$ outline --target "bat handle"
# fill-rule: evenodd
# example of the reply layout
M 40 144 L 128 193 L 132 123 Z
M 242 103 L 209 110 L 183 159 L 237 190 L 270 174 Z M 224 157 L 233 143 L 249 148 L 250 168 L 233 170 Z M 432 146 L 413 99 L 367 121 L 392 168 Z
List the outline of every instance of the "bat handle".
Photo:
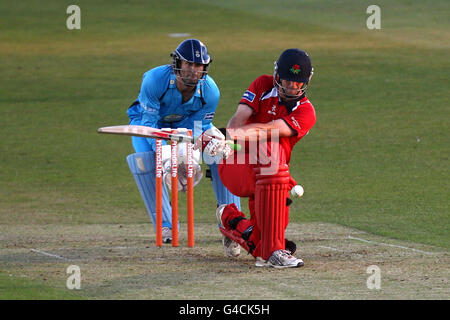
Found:
M 236 151 L 240 151 L 242 148 L 243 147 L 239 144 L 235 144 L 234 141 L 230 140 L 226 140 L 226 144 L 230 146 L 232 149 Z

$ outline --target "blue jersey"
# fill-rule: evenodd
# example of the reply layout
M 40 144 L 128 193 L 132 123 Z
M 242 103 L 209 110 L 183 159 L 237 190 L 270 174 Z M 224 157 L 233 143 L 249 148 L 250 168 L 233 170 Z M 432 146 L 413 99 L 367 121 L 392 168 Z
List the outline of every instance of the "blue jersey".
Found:
M 220 91 L 212 78 L 207 75 L 205 80 L 198 83 L 196 87 L 195 92 L 190 100 L 184 103 L 182 101 L 182 96 L 176 85 L 176 77 L 170 65 L 164 65 L 152 69 L 143 74 L 143 79 L 138 97 L 135 103 L 128 109 L 127 114 L 130 119 L 130 124 L 137 124 L 157 128 L 185 128 L 194 130 L 194 136 L 198 136 L 204 131 L 212 127 L 212 120 L 220 98 Z M 154 145 L 153 139 L 148 139 L 149 144 Z
M 199 82 L 195 88 L 195 92 L 189 101 L 182 103 L 182 95 L 177 88 L 177 79 L 170 65 L 163 65 L 150 70 L 143 75 L 143 79 L 137 100 L 129 107 L 127 114 L 132 125 L 143 125 L 156 128 L 187 128 L 193 130 L 194 137 L 198 136 L 204 131 L 212 127 L 212 120 L 219 101 L 220 95 L 219 89 L 211 77 L 206 76 L 204 80 Z M 131 140 L 135 153 L 127 157 L 127 160 L 147 209 L 154 224 L 156 223 L 155 194 L 155 139 L 132 136 Z M 217 163 L 208 164 L 211 171 L 213 189 L 218 205 L 233 203 L 240 209 L 240 198 L 230 193 L 222 183 L 219 175 Z M 171 207 L 167 188 L 163 188 L 163 226 L 171 228 Z M 141 164 L 145 160 L 145 165 Z

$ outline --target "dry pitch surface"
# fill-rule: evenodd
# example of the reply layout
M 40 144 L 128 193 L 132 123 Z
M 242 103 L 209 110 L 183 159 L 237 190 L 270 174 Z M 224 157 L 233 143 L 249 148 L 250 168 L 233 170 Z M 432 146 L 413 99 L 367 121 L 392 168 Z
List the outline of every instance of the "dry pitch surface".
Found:
M 288 225 L 287 237 L 296 241 L 305 264 L 303 268 L 279 270 L 255 267 L 253 258 L 244 252 L 238 259 L 227 258 L 224 254 L 217 228 L 214 224 L 196 224 L 196 244 L 194 248 L 186 248 L 186 225 L 181 226 L 180 247 L 174 248 L 169 245 L 159 248 L 154 247 L 154 235 L 150 224 L 119 224 L 20 226 L 0 226 L 0 271 L 13 277 L 22 277 L 46 283 L 50 286 L 66 290 L 67 266 L 78 265 L 81 271 L 81 289 L 77 292 L 89 299 L 418 299 L 449 299 L 449 251 L 444 249 L 389 239 L 333 224 L 313 223 Z M 381 289 L 368 289 L 367 284 L 368 277 L 367 268 L 374 264 L 380 268 Z

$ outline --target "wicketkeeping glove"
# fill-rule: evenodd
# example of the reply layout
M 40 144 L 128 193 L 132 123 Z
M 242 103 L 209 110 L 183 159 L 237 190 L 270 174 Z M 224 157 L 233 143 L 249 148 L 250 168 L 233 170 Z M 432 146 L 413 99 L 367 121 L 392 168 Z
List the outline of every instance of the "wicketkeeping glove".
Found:
M 187 191 L 187 158 L 186 143 L 179 143 L 178 146 L 178 190 L 183 192 Z M 171 189 L 171 158 L 170 145 L 164 145 L 163 148 L 163 180 L 169 189 Z M 201 155 L 199 151 L 193 151 L 193 185 L 194 187 L 199 183 L 203 176 L 203 173 L 200 164 L 199 165 Z
M 180 164 L 178 167 L 178 185 L 177 187 L 178 191 L 187 192 L 187 164 Z M 200 164 L 193 164 L 193 185 L 194 187 L 199 183 L 203 176 L 203 173 Z M 163 179 L 169 190 L 171 189 L 172 178 L 170 168 L 170 162 L 168 162 L 168 171 L 164 170 Z

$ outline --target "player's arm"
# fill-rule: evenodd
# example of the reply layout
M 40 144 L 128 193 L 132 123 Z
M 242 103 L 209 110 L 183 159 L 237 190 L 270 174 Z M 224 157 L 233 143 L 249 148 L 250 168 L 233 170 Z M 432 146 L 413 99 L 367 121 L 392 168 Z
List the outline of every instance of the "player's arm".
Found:
M 140 105 L 143 110 L 142 117 L 142 123 L 143 125 L 156 128 L 156 124 L 160 117 L 159 115 L 160 105 L 159 96 L 161 95 L 162 87 L 159 82 L 164 82 L 160 75 L 159 70 L 153 69 L 144 74 L 138 98 Z
M 250 123 L 239 128 L 244 131 L 250 137 L 258 137 L 260 132 L 262 132 L 264 136 L 272 134 L 278 134 L 279 137 L 288 137 L 296 135 L 296 132 L 289 127 L 283 119 L 279 119 L 266 123 Z
M 245 125 L 247 121 L 254 112 L 252 108 L 245 104 L 239 104 L 237 109 L 235 113 L 229 121 L 227 127 L 228 128 L 239 128 Z
M 283 119 L 279 119 L 266 123 L 252 123 L 246 124 L 248 120 L 253 113 L 253 109 L 245 104 L 239 104 L 237 111 L 230 120 L 228 124 L 228 129 L 227 131 L 231 139 L 240 139 L 243 135 L 249 140 L 267 139 L 274 134 L 278 134 L 278 137 L 287 137 L 296 135 L 296 133 Z
M 144 74 L 138 99 L 142 108 L 141 123 L 142 125 L 154 128 L 158 128 L 157 124 L 160 119 L 160 103 L 159 98 L 164 92 L 168 80 L 167 77 L 167 72 L 165 72 L 164 67 L 158 67 L 149 71 Z M 149 144 L 154 147 L 155 141 L 153 138 L 146 138 Z
M 209 76 L 207 76 L 205 81 L 202 86 L 204 103 L 202 107 L 198 109 L 194 114 L 189 110 L 185 110 L 185 122 L 193 124 L 189 125 L 186 125 L 186 127 L 194 127 L 194 136 L 197 137 L 207 130 L 213 128 L 214 126 L 212 122 L 214 118 L 219 102 L 220 98 L 220 91 L 213 79 Z M 199 123 L 202 123 L 200 128 Z

